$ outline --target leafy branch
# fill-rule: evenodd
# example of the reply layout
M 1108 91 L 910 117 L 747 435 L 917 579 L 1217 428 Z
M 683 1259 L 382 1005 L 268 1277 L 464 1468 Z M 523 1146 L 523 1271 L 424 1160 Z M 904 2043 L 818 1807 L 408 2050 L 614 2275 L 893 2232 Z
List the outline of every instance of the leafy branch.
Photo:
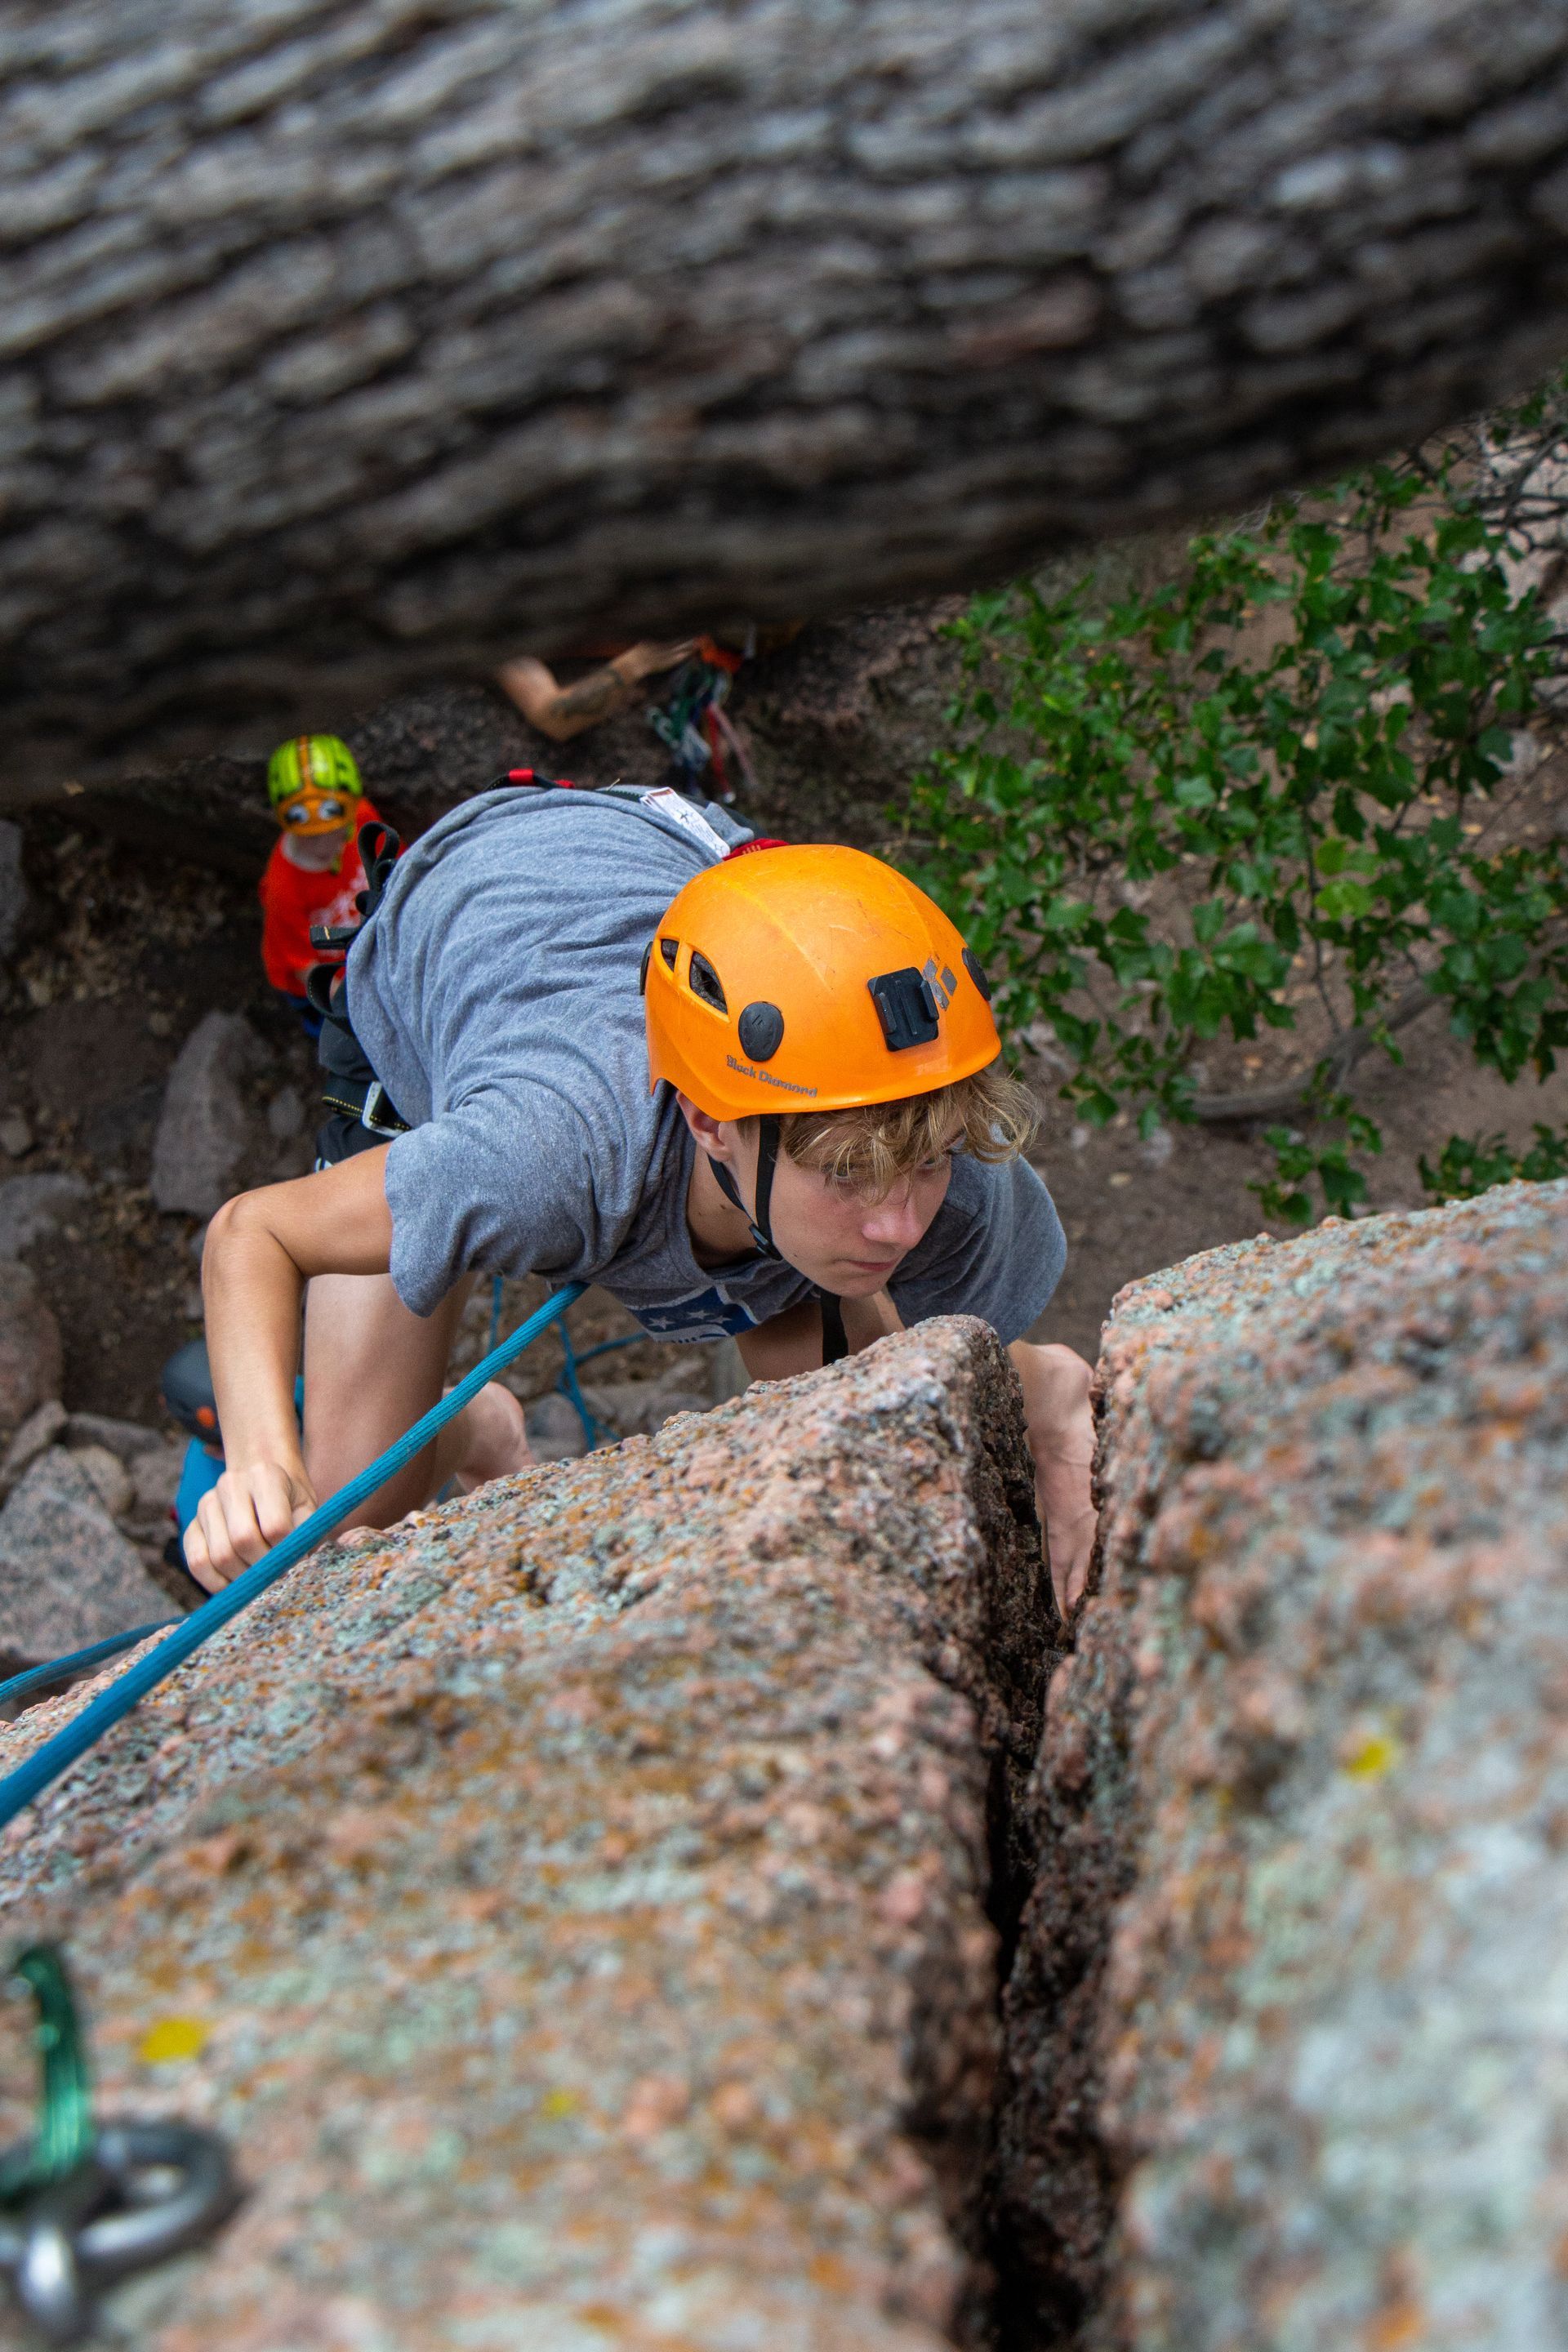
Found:
M 1258 1189 L 1270 1213 L 1304 1222 L 1315 1192 L 1342 1213 L 1365 1192 L 1360 1162 L 1383 1139 L 1350 1090 L 1356 1069 L 1374 1049 L 1398 1061 L 1400 1033 L 1437 1005 L 1479 1062 L 1511 1081 L 1528 1068 L 1544 1077 L 1568 1038 L 1568 845 L 1506 834 L 1516 734 L 1542 713 L 1542 688 L 1556 669 L 1555 631 L 1520 561 L 1568 520 L 1568 393 L 1562 379 L 1530 404 L 1461 437 L 1277 508 L 1260 526 L 1194 538 L 1182 578 L 1094 611 L 1085 588 L 1051 599 L 1029 583 L 976 599 L 954 627 L 966 681 L 950 714 L 952 740 L 915 782 L 905 862 L 956 915 L 997 979 L 996 1011 L 1015 1045 L 1049 1034 L 1068 1059 L 1061 1092 L 1090 1123 L 1133 1109 L 1145 1134 L 1163 1120 L 1301 1119 L 1267 1130 L 1278 1164 Z M 1312 1005 L 1327 1042 L 1285 1080 L 1249 1091 L 1203 1093 L 1194 1066 L 1206 1045 L 1296 1027 L 1299 1006 Z M 1433 1191 L 1454 1190 L 1504 1146 L 1449 1143 L 1423 1176 Z

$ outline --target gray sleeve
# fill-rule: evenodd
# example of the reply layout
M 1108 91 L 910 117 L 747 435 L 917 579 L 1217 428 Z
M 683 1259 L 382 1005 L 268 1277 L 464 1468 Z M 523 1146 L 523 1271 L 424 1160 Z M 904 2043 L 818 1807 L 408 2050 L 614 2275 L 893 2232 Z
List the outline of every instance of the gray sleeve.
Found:
M 908 1257 L 889 1287 L 894 1303 L 907 1324 L 940 1313 L 970 1313 L 989 1323 L 1005 1345 L 1024 1335 L 1046 1308 L 1066 1267 L 1066 1241 L 1054 1202 L 1037 1174 L 1025 1160 L 984 1164 L 962 1155 L 956 1160 L 947 1198 L 921 1244 Z
M 384 1187 L 394 1225 L 390 1271 L 397 1294 L 413 1313 L 428 1316 L 464 1273 L 478 1270 L 520 1276 L 575 1265 L 585 1253 L 594 1195 L 585 1130 L 560 1097 L 542 1088 L 522 1105 L 483 1093 L 397 1138 L 388 1152 Z

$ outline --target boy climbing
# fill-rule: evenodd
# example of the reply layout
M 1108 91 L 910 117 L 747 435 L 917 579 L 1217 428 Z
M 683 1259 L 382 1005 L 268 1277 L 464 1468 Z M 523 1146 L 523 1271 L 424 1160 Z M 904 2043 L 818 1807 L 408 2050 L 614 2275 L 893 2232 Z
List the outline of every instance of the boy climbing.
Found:
M 1049 1195 L 1020 1153 L 1035 1122 L 1027 1097 L 1001 1069 L 984 974 L 942 912 L 900 875 L 858 851 L 753 844 L 722 809 L 660 793 L 515 787 L 465 803 L 384 872 L 385 890 L 352 949 L 323 1043 L 335 1109 L 317 1173 L 231 1200 L 209 1226 L 204 1266 L 209 1341 L 228 1467 L 186 1539 L 193 1573 L 216 1590 L 384 1449 L 439 1396 L 455 1328 L 475 1272 L 599 1281 L 655 1336 L 696 1340 L 732 1333 L 753 1379 L 788 1376 L 933 1312 L 973 1312 L 994 1325 L 1016 1365 L 1058 1592 L 1066 1602 L 1081 1591 L 1093 1529 L 1088 1367 L 1068 1349 L 1024 1339 L 1056 1289 L 1066 1250 Z M 456 1478 L 467 1487 L 528 1465 L 521 1406 L 493 1383 L 363 1514 L 385 1526 Z M 303 1445 L 292 1402 L 304 1297 Z
M 380 819 L 363 790 L 359 772 L 349 748 L 334 735 L 293 738 L 274 751 L 268 769 L 268 795 L 280 832 L 258 888 L 263 909 L 262 959 L 272 987 L 299 1003 L 312 1029 L 315 1024 L 306 1001 L 306 977 L 310 968 L 325 960 L 309 939 L 312 925 L 340 926 L 355 920 L 357 895 L 367 882 L 355 841 L 359 826 Z

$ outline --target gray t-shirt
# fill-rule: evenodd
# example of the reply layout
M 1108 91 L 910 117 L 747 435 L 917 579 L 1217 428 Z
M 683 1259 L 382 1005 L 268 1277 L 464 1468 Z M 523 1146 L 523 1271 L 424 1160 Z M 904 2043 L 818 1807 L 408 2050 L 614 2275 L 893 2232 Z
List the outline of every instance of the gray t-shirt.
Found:
M 394 1223 L 391 1277 L 408 1307 L 426 1315 L 467 1270 L 601 1283 L 654 1335 L 701 1340 L 748 1328 L 811 1295 L 812 1286 L 792 1268 L 751 1255 L 714 1271 L 696 1265 L 685 1214 L 695 1146 L 668 1087 L 649 1093 L 639 970 L 643 950 L 677 891 L 747 833 L 718 807 L 700 810 L 672 793 L 635 795 L 519 788 L 466 802 L 411 847 L 347 960 L 349 1014 L 372 1065 L 411 1130 L 390 1146 L 385 1184 Z M 1061 1224 L 1042 1182 L 1024 1162 L 990 1166 L 960 1155 L 942 1209 L 889 1286 L 905 1322 L 942 1311 L 977 1314 L 1008 1341 L 1025 1332 L 1048 1302 L 1066 1261 Z

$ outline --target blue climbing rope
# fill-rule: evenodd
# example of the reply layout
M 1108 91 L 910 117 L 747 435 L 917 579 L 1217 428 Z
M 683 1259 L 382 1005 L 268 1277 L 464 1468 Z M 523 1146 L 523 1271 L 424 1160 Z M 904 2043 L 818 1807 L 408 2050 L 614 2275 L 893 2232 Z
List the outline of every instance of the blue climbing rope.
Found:
M 575 1349 L 564 1319 L 559 1328 L 564 1362 L 555 1383 L 556 1391 L 567 1399 L 579 1417 L 588 1451 L 594 1450 L 605 1438 L 614 1438 L 614 1432 L 595 1415 L 582 1393 L 577 1376 L 580 1366 L 606 1352 L 639 1343 L 647 1336 L 641 1332 L 599 1343 L 580 1354 Z M 502 1308 L 503 1277 L 496 1275 L 492 1283 L 489 1347 L 496 1347 Z
M 177 1618 L 150 1622 L 112 1636 L 30 1669 L 0 1683 L 0 1703 L 22 1696 L 27 1692 L 83 1671 L 136 1645 L 141 1641 L 184 1621 Z
M 181 1622 L 148 1654 L 132 1664 L 75 1718 L 0 1780 L 0 1828 L 10 1822 L 179 1665 L 341 1526 L 392 1476 L 426 1446 L 504 1366 L 513 1360 L 581 1296 L 584 1286 L 571 1283 L 552 1296 L 387 1450 L 308 1517 L 300 1527 Z
M 577 1376 L 580 1367 L 605 1353 L 640 1343 L 647 1334 L 637 1333 L 604 1341 L 580 1353 L 575 1350 L 564 1321 L 560 1329 L 564 1361 L 556 1383 L 557 1391 L 565 1396 L 574 1408 L 583 1427 L 588 1450 L 593 1451 L 604 1437 L 614 1437 L 614 1433 L 593 1413 L 583 1394 Z

